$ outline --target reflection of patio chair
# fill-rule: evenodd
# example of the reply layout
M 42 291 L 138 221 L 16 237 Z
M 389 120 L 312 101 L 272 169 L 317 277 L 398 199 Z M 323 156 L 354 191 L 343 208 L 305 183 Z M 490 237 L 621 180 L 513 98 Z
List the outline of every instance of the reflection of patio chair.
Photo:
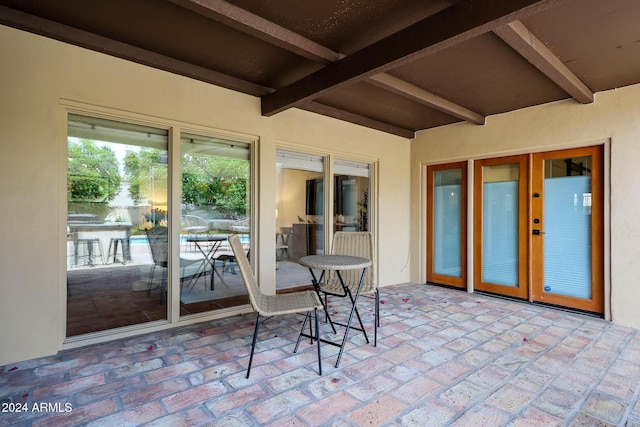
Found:
M 208 232 L 211 228 L 210 222 L 205 219 L 195 215 L 181 215 L 181 229 L 183 233 L 187 234 L 187 237 L 194 237 L 200 234 Z
M 316 293 L 310 290 L 273 295 L 264 295 L 259 288 L 245 252 L 237 235 L 230 235 L 229 241 L 248 292 L 250 302 L 253 309 L 258 313 L 252 343 L 246 378 L 249 378 L 250 371 L 260 324 L 261 316 L 273 316 L 300 313 L 306 313 L 294 352 L 297 351 L 303 332 L 313 312 L 315 316 L 315 337 L 312 333 L 308 334 L 317 341 L 318 362 L 320 376 L 322 373 L 321 356 L 317 310 L 323 306 Z
M 249 233 L 250 229 L 250 218 L 248 217 L 231 223 L 229 227 L 230 230 L 239 233 Z
M 374 261 L 373 235 L 369 232 L 336 232 L 334 236 L 331 253 L 335 255 L 346 255 L 363 257 Z M 377 345 L 377 327 L 379 327 L 379 293 L 375 279 L 375 262 L 367 269 L 361 289 L 360 295 L 372 295 L 375 297 L 374 339 L 374 345 Z M 339 281 L 336 271 L 328 271 L 324 282 L 320 285 L 325 297 L 325 307 L 327 303 L 327 295 L 342 297 L 350 296 L 344 290 Z M 355 294 L 360 280 L 361 274 L 359 270 L 348 270 L 340 272 L 346 286 L 348 287 L 352 294 Z M 356 314 L 359 315 L 356 309 Z
M 153 285 L 153 280 L 156 266 L 164 269 L 161 283 L 162 283 L 160 296 L 162 301 L 164 297 L 167 280 L 166 275 L 168 264 L 168 231 L 167 227 L 161 226 L 156 226 L 146 231 L 146 233 L 150 248 L 153 261 L 149 278 L 148 290 L 149 296 Z M 180 257 L 181 281 L 186 278 L 185 272 L 185 268 L 195 263 L 203 263 L 203 257 L 191 258 Z M 204 274 L 206 280 L 206 267 L 200 274 Z

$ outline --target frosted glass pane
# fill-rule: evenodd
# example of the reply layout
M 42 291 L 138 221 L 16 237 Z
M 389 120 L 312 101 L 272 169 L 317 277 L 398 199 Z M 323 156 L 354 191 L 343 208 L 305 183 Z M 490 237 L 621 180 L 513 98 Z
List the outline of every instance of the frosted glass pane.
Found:
M 483 227 L 482 278 L 484 282 L 513 287 L 518 287 L 518 181 L 504 181 L 483 183 Z
M 544 292 L 586 299 L 591 299 L 592 295 L 591 272 L 591 177 L 586 176 L 566 177 L 545 179 L 544 192 Z
M 433 258 L 434 260 L 434 273 L 449 276 L 460 278 L 462 276 L 461 253 L 461 249 L 460 245 L 461 241 L 461 185 L 442 185 L 434 187 L 434 250 Z

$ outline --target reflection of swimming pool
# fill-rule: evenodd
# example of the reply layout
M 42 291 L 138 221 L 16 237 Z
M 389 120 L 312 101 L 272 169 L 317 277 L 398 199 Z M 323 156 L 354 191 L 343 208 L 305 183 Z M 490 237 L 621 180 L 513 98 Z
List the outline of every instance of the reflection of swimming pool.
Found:
M 134 245 L 137 244 L 148 244 L 147 235 L 131 235 L 130 238 L 130 244 Z M 248 244 L 250 241 L 249 234 L 240 234 L 239 236 L 242 243 Z M 186 243 L 188 236 L 182 234 L 180 238 L 180 243 Z

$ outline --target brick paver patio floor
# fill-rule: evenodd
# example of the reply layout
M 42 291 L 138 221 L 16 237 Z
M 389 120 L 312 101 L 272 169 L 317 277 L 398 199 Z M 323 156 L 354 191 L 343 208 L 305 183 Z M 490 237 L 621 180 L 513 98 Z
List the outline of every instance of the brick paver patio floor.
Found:
M 366 343 L 359 331 L 352 331 L 339 369 L 334 367 L 338 349 L 323 344 L 323 377 L 317 374 L 316 349 L 306 339 L 297 354 L 292 353 L 302 317 L 295 316 L 267 319 L 261 329 L 250 380 L 245 378 L 255 315 L 248 314 L 66 351 L 53 356 L 0 367 L 0 425 L 51 426 L 80 425 L 95 426 L 157 425 L 162 426 L 216 425 L 225 426 L 371 426 L 640 426 L 640 332 L 592 317 L 529 304 L 427 285 L 405 284 L 381 288 L 381 325 L 377 347 Z M 360 305 L 368 330 L 372 331 L 372 300 L 363 298 Z M 342 313 L 343 300 L 336 299 L 329 310 Z

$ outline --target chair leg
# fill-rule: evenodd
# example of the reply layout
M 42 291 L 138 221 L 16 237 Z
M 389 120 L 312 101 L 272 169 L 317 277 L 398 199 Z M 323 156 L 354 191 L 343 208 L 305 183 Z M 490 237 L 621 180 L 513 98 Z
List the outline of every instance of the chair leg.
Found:
M 377 288 L 375 292 L 376 302 L 376 315 L 377 325 L 379 328 L 380 324 L 380 315 L 379 317 L 380 311 L 380 300 L 379 291 Z
M 165 294 L 166 293 L 165 288 L 168 292 L 168 276 L 167 278 L 168 272 L 168 268 L 164 268 L 163 270 L 162 277 L 162 282 L 160 296 L 160 302 L 161 306 L 164 302 Z
M 148 291 L 148 297 L 150 297 L 152 285 L 153 285 L 153 280 L 155 269 L 155 265 L 154 263 L 151 267 L 151 269 L 149 279 L 148 288 L 147 293 Z
M 314 338 L 312 325 L 309 319 L 311 315 L 311 311 L 307 312 L 299 335 L 297 341 L 296 345 L 294 349 L 294 353 L 296 353 L 299 347 L 300 342 L 305 328 L 308 321 L 309 321 L 310 332 L 309 335 L 311 338 L 311 344 L 313 344 L 313 340 L 315 339 L 317 343 L 317 347 L 319 368 L 319 375 L 322 375 L 321 358 L 320 342 L 319 325 L 318 313 L 317 308 L 314 308 L 315 335 L 315 337 Z
M 379 292 L 377 288 L 375 291 L 375 309 L 374 314 L 375 312 L 374 327 L 374 346 L 377 346 L 377 329 L 380 325 L 380 314 L 379 305 L 380 303 Z
M 259 328 L 260 320 L 260 314 L 258 313 L 253 337 L 252 341 L 252 345 L 251 349 L 249 362 L 247 370 L 246 378 L 248 379 L 249 377 L 252 364 L 252 360 L 254 355 L 255 346 Z
M 314 308 L 315 324 L 316 335 L 317 349 L 318 355 L 319 375 L 322 375 L 321 354 L 319 328 L 318 312 L 317 308 L 318 307 Z

